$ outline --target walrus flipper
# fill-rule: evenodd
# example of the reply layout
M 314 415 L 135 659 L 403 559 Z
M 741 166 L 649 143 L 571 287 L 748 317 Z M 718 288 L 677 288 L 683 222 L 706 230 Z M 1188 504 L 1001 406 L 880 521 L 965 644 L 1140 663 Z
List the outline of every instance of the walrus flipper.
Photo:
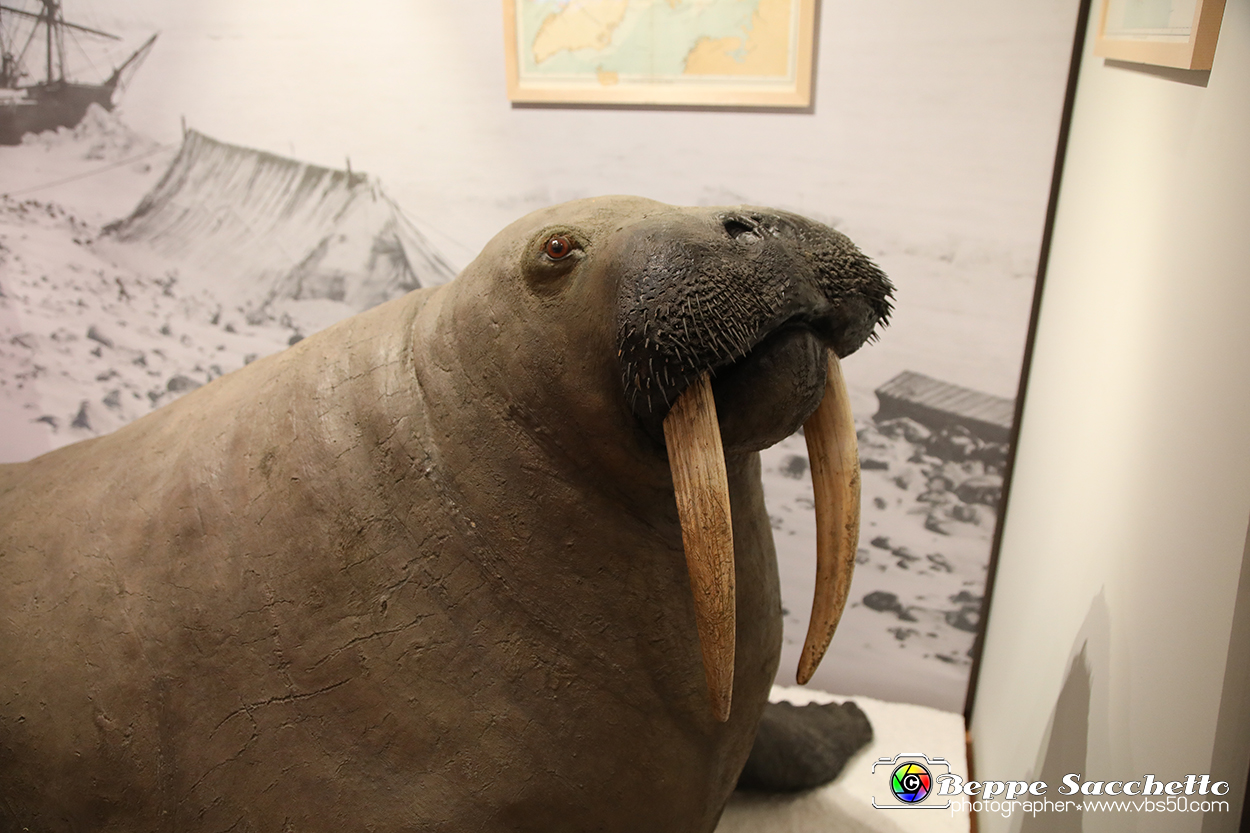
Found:
M 869 720 L 853 701 L 797 706 L 787 702 L 769 703 L 761 720 L 751 752 L 737 783 L 737 789 L 768 792 L 794 792 L 814 788 L 830 782 L 839 775 L 847 761 L 871 741 L 873 734 Z

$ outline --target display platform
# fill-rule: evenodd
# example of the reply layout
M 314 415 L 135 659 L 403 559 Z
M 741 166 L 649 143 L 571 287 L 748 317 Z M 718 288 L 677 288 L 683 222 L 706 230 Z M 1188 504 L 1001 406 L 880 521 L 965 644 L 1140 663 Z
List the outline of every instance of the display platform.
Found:
M 947 760 L 951 773 L 967 778 L 965 727 L 962 715 L 916 705 L 892 703 L 864 697 L 850 697 L 797 687 L 774 687 L 770 699 L 798 704 L 854 701 L 868 717 L 874 732 L 873 740 L 849 761 L 839 777 L 824 787 L 790 796 L 734 794 L 717 829 L 717 833 L 937 833 L 968 833 L 971 821 L 969 812 L 938 809 L 905 808 L 891 795 L 889 780 L 894 765 L 881 764 L 873 773 L 873 764 L 881 758 L 891 759 L 909 752 Z M 872 806 L 874 796 L 878 804 L 899 805 L 899 809 L 879 810 Z M 927 808 L 940 797 L 932 795 L 921 804 Z

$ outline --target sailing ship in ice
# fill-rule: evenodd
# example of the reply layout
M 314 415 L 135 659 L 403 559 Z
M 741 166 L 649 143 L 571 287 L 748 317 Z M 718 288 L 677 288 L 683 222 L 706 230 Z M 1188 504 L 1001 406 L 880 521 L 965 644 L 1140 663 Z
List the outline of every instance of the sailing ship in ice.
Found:
M 101 81 L 92 83 L 67 77 L 66 37 L 77 43 L 79 34 L 105 39 L 120 40 L 119 36 L 65 20 L 59 0 L 39 0 L 39 6 L 31 10 L 0 4 L 0 144 L 17 145 L 24 134 L 63 127 L 75 127 L 82 119 L 91 103 L 95 103 L 107 110 L 113 110 L 116 96 L 147 55 L 156 39 L 155 33 Z M 43 65 L 33 72 L 27 62 L 31 55 Z

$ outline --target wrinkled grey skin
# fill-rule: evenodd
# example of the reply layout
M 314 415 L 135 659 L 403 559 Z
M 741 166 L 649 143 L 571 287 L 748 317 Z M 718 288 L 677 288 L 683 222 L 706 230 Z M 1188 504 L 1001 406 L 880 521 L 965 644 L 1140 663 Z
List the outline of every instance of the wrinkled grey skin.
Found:
M 603 198 L 542 210 L 511 225 L 452 284 L 391 301 L 204 387 L 112 434 L 0 469 L 0 830 L 219 831 L 711 831 L 745 760 L 778 662 L 781 622 L 775 557 L 754 453 L 732 452 L 728 461 L 737 556 L 737 659 L 732 717 L 720 725 L 710 715 L 658 405 L 643 406 L 624 373 L 638 359 L 637 321 L 650 315 L 664 325 L 659 356 L 672 347 L 719 368 L 728 444 L 744 449 L 799 424 L 815 404 L 802 390 L 824 376 L 803 363 L 820 351 L 814 331 L 802 328 L 731 369 L 727 364 L 780 320 L 825 315 L 813 328 L 846 353 L 887 313 L 888 284 L 841 236 L 807 221 L 753 209 L 678 209 L 634 198 Z M 735 324 L 705 317 L 711 294 L 744 298 L 758 292 L 779 300 L 778 309 Z M 685 280 L 703 300 L 681 313 L 647 309 Z M 578 248 L 558 262 L 542 252 L 554 232 L 568 234 Z M 727 216 L 760 216 L 760 238 L 746 241 Z M 703 346 L 698 333 L 752 331 L 744 340 Z M 698 368 L 682 368 L 660 399 L 673 397 Z M 721 269 L 732 267 L 735 289 L 715 288 Z M 825 300 L 810 301 L 818 261 Z

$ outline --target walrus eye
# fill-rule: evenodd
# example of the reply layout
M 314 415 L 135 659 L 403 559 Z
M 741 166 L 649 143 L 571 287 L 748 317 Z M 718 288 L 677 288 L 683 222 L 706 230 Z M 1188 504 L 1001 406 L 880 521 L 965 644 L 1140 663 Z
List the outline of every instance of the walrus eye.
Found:
M 543 250 L 545 254 L 553 260 L 560 260 L 568 256 L 574 248 L 573 244 L 568 237 L 561 235 L 555 235 L 548 239 L 544 245 Z

